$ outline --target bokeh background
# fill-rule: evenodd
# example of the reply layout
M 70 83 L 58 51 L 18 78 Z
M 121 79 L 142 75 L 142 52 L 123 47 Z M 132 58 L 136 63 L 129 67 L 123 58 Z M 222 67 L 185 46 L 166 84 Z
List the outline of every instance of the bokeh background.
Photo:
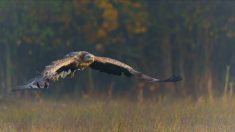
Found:
M 99 0 L 95 1 L 89 0 L 70 0 L 66 1 L 60 0 L 39 1 L 33 0 L 0 0 L 0 93 L 3 98 L 8 95 L 13 87 L 23 84 L 40 73 L 46 65 L 50 64 L 54 60 L 59 59 L 69 52 L 84 50 L 92 53 L 98 56 L 105 56 L 120 60 L 149 75 L 161 78 L 165 78 L 175 74 L 179 74 L 183 76 L 183 81 L 173 84 L 147 84 L 142 82 L 137 79 L 130 79 L 124 76 L 118 77 L 112 76 L 87 69 L 85 72 L 77 72 L 73 79 L 68 78 L 55 83 L 51 84 L 50 89 L 44 93 L 46 96 L 61 95 L 59 96 L 78 97 L 86 96 L 99 97 L 115 97 L 126 96 L 135 99 L 141 94 L 141 97 L 157 99 L 159 96 L 190 97 L 196 99 L 202 96 L 208 97 L 213 96 L 220 96 L 227 93 L 233 94 L 235 71 L 235 3 L 231 1 L 224 1 L 220 0 L 212 1 L 189 1 L 181 2 L 177 1 L 145 0 Z

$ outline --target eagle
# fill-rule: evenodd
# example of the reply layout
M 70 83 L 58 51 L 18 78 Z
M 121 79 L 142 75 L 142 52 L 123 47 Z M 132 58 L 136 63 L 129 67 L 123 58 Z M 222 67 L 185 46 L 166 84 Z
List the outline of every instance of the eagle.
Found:
M 75 72 L 81 70 L 81 71 L 86 69 L 89 68 L 102 72 L 114 75 L 119 75 L 117 76 L 124 75 L 130 77 L 134 76 L 139 78 L 147 82 L 153 83 L 158 82 L 176 82 L 182 80 L 182 78 L 178 75 L 174 75 L 169 78 L 165 79 L 159 79 L 143 74 L 143 73 L 136 70 L 130 66 L 124 63 L 117 60 L 105 57 L 102 57 L 96 56 L 86 51 L 78 51 L 76 52 L 71 52 L 67 54 L 61 59 L 52 62 L 52 64 L 45 67 L 45 68 L 38 77 L 36 77 L 26 84 L 21 86 L 17 86 L 17 87 L 13 89 L 13 91 L 18 90 L 30 90 L 41 89 L 45 89 L 49 87 L 49 83 L 60 79 L 69 76 L 73 77 Z

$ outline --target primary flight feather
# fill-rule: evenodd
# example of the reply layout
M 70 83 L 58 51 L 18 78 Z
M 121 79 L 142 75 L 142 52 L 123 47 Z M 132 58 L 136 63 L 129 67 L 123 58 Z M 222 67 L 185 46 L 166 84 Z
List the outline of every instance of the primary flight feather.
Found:
M 73 76 L 76 71 L 79 70 L 83 70 L 88 68 L 89 67 L 92 69 L 96 70 L 110 74 L 116 75 L 120 75 L 124 74 L 128 77 L 135 76 L 144 80 L 145 81 L 153 83 L 156 82 L 176 82 L 181 80 L 183 79 L 179 76 L 173 76 L 167 79 L 162 80 L 160 79 L 154 78 L 144 74 L 136 70 L 130 66 L 117 60 L 105 57 L 99 57 L 85 51 L 81 51 L 77 52 L 72 52 L 68 54 L 63 58 L 59 60 L 53 61 L 51 65 L 45 67 L 43 71 L 40 76 L 35 78 L 27 84 L 22 86 L 18 86 L 17 88 L 12 90 L 26 90 L 39 89 L 48 88 L 51 81 L 55 81 L 68 76 Z

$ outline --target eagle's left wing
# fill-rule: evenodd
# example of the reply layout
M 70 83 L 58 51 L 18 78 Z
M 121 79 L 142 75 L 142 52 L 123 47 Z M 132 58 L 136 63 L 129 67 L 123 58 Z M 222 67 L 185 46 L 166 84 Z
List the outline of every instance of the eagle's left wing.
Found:
M 94 60 L 94 62 L 89 66 L 93 69 L 101 71 L 99 72 L 104 72 L 110 74 L 117 75 L 121 75 L 123 74 L 129 77 L 134 76 L 135 76 L 144 80 L 148 82 L 174 82 L 182 80 L 183 79 L 179 76 L 171 76 L 170 78 L 166 79 L 159 79 L 152 77 L 151 77 L 140 72 L 136 70 L 130 66 L 117 60 L 111 59 L 112 58 L 100 57 L 95 57 Z

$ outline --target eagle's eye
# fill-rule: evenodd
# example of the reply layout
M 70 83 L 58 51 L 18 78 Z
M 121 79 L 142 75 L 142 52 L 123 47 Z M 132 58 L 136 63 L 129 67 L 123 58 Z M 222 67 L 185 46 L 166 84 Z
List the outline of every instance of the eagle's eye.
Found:
M 87 61 L 92 61 L 93 60 L 93 56 L 91 54 L 87 54 L 84 56 L 84 60 Z

